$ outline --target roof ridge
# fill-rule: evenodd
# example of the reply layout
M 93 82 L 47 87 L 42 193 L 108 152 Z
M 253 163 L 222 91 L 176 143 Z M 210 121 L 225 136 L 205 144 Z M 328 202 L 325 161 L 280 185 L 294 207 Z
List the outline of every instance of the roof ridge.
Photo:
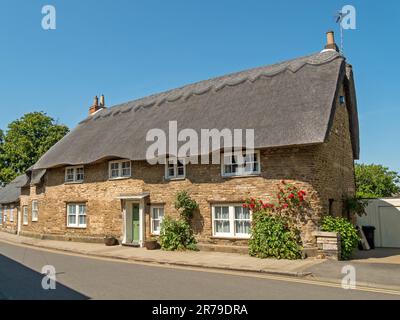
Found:
M 174 102 L 183 98 L 186 102 L 190 97 L 207 93 L 213 89 L 217 92 L 229 86 L 235 86 L 249 81 L 253 83 L 262 77 L 273 77 L 283 72 L 288 71 L 295 73 L 306 65 L 318 66 L 332 61 L 343 56 L 334 51 L 326 51 L 279 62 L 275 64 L 252 68 L 200 81 L 140 98 L 113 106 L 108 109 L 102 110 L 94 116 L 89 116 L 78 124 L 86 123 L 91 120 L 95 120 L 133 111 L 136 112 L 142 109 L 146 109 L 155 105 L 159 106 L 166 102 Z

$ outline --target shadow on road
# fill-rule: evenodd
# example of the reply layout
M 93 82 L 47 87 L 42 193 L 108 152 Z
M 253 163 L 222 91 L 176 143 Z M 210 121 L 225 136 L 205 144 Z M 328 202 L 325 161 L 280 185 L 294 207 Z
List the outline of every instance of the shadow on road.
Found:
M 0 255 L 0 299 L 15 300 L 86 300 L 90 298 L 80 293 L 57 282 L 55 290 L 44 290 L 42 287 L 42 280 L 44 275 L 37 272 L 3 255 Z

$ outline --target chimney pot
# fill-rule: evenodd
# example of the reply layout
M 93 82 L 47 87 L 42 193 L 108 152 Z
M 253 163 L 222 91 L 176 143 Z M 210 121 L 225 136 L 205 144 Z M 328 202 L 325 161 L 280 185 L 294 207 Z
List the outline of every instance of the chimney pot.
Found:
M 105 99 L 104 95 L 101 95 L 100 100 L 100 107 L 104 108 L 105 106 Z
M 100 107 L 99 106 L 99 100 L 97 96 L 95 96 L 93 101 L 93 105 L 90 107 L 89 111 L 89 115 L 91 115 L 95 113 L 96 112 L 102 108 Z
M 326 33 L 327 39 L 327 43 L 325 47 L 325 49 L 329 50 L 334 50 L 338 52 L 339 52 L 339 49 L 335 42 L 334 33 L 334 31 L 329 31 Z

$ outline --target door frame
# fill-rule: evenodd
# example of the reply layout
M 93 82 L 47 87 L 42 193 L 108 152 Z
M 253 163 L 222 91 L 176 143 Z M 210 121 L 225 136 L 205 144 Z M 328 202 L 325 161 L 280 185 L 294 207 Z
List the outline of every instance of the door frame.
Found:
M 123 200 L 122 210 L 123 224 L 123 235 L 122 244 L 136 244 L 132 240 L 133 231 L 132 230 L 132 224 L 133 220 L 132 213 L 132 208 L 134 204 L 139 204 L 139 240 L 137 244 L 142 247 L 144 246 L 145 224 L 145 220 L 144 213 L 145 203 L 143 198 L 139 200 Z

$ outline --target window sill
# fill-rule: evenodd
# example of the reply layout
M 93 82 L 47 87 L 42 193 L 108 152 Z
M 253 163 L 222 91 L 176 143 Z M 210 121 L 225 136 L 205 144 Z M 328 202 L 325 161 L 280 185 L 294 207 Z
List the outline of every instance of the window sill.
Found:
M 244 178 L 257 177 L 261 177 L 261 173 L 254 173 L 256 174 L 240 175 L 236 175 L 228 176 L 222 175 L 222 178 L 227 179 Z
M 126 180 L 131 178 L 131 176 L 127 177 L 129 176 L 125 177 L 122 177 L 110 178 L 107 180 L 111 181 Z
M 67 226 L 67 229 L 87 229 L 86 225 L 85 227 L 71 226 Z
M 75 181 L 71 182 L 64 182 L 65 185 L 71 185 L 78 184 L 82 184 L 85 182 L 83 181 Z
M 170 181 L 181 181 L 186 180 L 186 177 L 182 177 L 172 178 L 166 177 L 165 180 Z

